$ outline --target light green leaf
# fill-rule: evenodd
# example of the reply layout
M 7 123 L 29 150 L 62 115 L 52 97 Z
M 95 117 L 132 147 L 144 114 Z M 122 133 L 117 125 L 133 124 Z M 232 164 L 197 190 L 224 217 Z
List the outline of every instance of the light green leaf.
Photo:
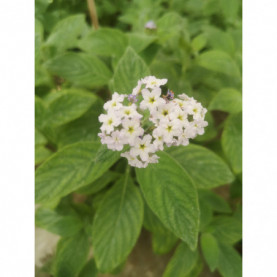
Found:
M 208 233 L 204 233 L 201 237 L 201 246 L 204 257 L 209 267 L 212 272 L 216 269 L 218 265 L 219 253 L 219 249 L 218 244 L 214 236 Z
M 238 174 L 242 172 L 242 115 L 243 114 L 240 113 L 236 114 L 230 115 L 226 121 L 222 135 L 222 139 L 221 141 L 223 150 L 231 165 L 235 173 Z
M 128 39 L 124 33 L 117 29 L 111 28 L 101 28 L 91 32 L 86 36 L 79 41 L 78 46 L 83 50 L 90 53 L 97 55 L 119 57 L 122 55 L 128 43 Z
M 108 68 L 100 59 L 95 56 L 83 53 L 73 53 L 68 53 L 62 54 L 50 60 L 45 63 L 46 68 L 53 74 L 55 74 L 67 80 L 77 86 L 91 88 L 107 84 L 112 76 L 111 72 Z
M 98 192 L 104 188 L 110 183 L 118 179 L 121 175 L 120 173 L 109 170 L 103 175 L 99 178 L 90 184 L 79 189 L 77 192 L 81 194 L 88 194 L 86 195 L 94 194 Z
M 43 125 L 45 120 L 46 106 L 44 102 L 40 97 L 36 96 L 35 97 L 35 125 L 38 129 L 39 131 L 42 125 Z
M 45 43 L 45 46 L 54 46 L 57 50 L 57 52 L 61 52 L 65 50 L 76 46 L 77 44 L 78 37 L 82 34 L 84 30 L 87 26 L 85 20 L 85 15 L 83 14 L 76 14 L 71 16 L 70 16 L 63 19 L 58 22 L 51 32 Z
M 213 212 L 211 208 L 208 204 L 208 203 L 201 201 L 199 197 L 200 216 L 200 231 L 203 231 L 206 227 L 212 220 L 213 216 Z
M 238 0 L 219 0 L 222 12 L 227 21 L 234 21 L 238 16 L 240 1 Z
M 80 220 L 77 216 L 69 215 L 61 215 L 56 212 L 52 210 L 43 208 L 39 208 L 36 212 L 35 217 L 36 226 L 47 230 L 50 232 L 57 234 L 61 236 L 71 236 L 75 234 L 80 231 L 83 226 L 82 222 Z
M 191 43 L 192 49 L 196 52 L 200 51 L 201 50 L 206 46 L 207 40 L 205 36 L 206 35 L 201 34 L 199 35 L 193 39 Z
M 81 271 L 79 275 L 77 276 L 80 277 L 97 277 L 98 273 L 94 259 L 90 259 Z
M 57 252 L 54 261 L 53 267 L 54 277 L 75 277 L 80 271 L 86 262 L 87 260 L 90 245 L 87 237 L 83 233 L 79 233 L 73 237 L 63 238 L 59 241 L 57 247 Z
M 219 243 L 219 251 L 220 249 L 219 255 L 218 268 L 223 277 L 241 277 L 242 275 L 242 260 L 240 255 L 239 254 L 232 246 Z
M 198 188 L 211 188 L 215 187 L 232 182 L 235 178 L 229 168 L 222 159 L 213 152 L 206 148 L 201 146 L 191 144 L 187 146 L 171 147 L 167 151 L 170 155 L 179 162 L 179 163 L 193 179 Z
M 50 200 L 67 195 L 75 190 L 92 182 L 98 178 L 108 170 L 110 166 L 114 164 L 119 157 L 119 153 L 108 150 L 99 143 L 93 142 L 81 142 L 65 147 L 56 153 L 41 166 L 36 172 L 36 184 L 35 197 L 37 203 L 44 203 Z
M 230 88 L 226 88 L 219 91 L 210 103 L 209 110 L 218 110 L 227 112 L 232 113 L 237 113 L 241 111 L 242 111 L 242 96 L 240 92 L 235 89 Z
M 213 234 L 217 239 L 217 240 L 227 244 L 233 244 L 241 240 L 242 238 L 242 225 L 240 221 L 237 218 L 228 216 L 217 216 L 209 226 L 207 229 L 207 231 Z
M 45 116 L 46 124 L 50 126 L 55 127 L 65 124 L 75 119 L 80 117 L 82 115 L 97 101 L 97 97 L 93 94 L 83 90 L 73 88 L 73 89 L 64 90 L 57 93 L 52 93 L 58 96 L 54 100 L 50 102 Z
M 37 165 L 41 163 L 53 154 L 53 152 L 51 151 L 43 145 L 36 145 L 35 148 L 35 165 Z
M 35 19 L 35 66 L 37 67 L 39 65 L 41 57 L 41 47 L 43 40 L 43 26 L 41 22 L 37 19 Z
M 129 174 L 129 170 L 127 170 L 126 175 L 123 177 L 108 191 L 96 212 L 93 224 L 93 231 L 92 235 L 94 248 L 94 252 L 97 268 L 102 272 L 109 272 L 125 260 L 134 246 L 141 230 L 143 218 L 143 201 L 140 193 L 137 187 L 133 183 Z
M 123 55 L 119 61 L 115 70 L 114 79 L 114 90 L 120 93 L 125 93 L 129 94 L 132 93 L 132 89 L 136 86 L 139 79 L 144 77 L 150 75 L 150 71 L 145 63 L 135 51 L 130 47 L 128 47 Z
M 143 169 L 136 169 L 136 175 L 148 205 L 161 221 L 172 233 L 186 242 L 192 249 L 196 249 L 199 224 L 199 210 L 197 192 L 194 184 L 186 172 L 177 161 L 168 154 L 164 152 L 159 153 L 160 158 L 158 164 L 149 164 L 147 168 Z
M 204 202 L 208 204 L 211 208 L 214 211 L 224 213 L 230 213 L 231 211 L 231 209 L 228 203 L 221 197 L 212 191 L 208 190 L 198 190 L 199 200 L 199 202 Z
M 45 145 L 47 143 L 47 139 L 45 137 L 41 132 L 36 129 L 35 130 L 35 143 L 36 147 L 38 145 Z
M 145 49 L 146 48 L 152 43 L 157 40 L 157 37 L 144 34 L 140 33 L 129 33 L 128 35 L 129 41 L 129 45 L 138 53 Z
M 193 269 L 197 262 L 198 257 L 198 253 L 196 249 L 196 251 L 192 251 L 185 243 L 180 243 L 169 263 L 166 268 L 165 273 L 164 271 L 163 277 L 186 277 Z
M 82 141 L 98 141 L 99 139 L 98 135 L 100 128 L 100 123 L 98 117 L 101 113 L 103 109 L 103 102 L 98 98 L 96 102 L 92 104 L 92 105 L 89 109 L 84 115 L 77 119 L 67 124 L 60 126 L 56 129 L 58 134 L 57 141 L 58 147 L 61 148 L 67 145 Z
M 197 60 L 197 64 L 205 68 L 219 73 L 223 73 L 232 77 L 233 77 L 241 79 L 240 75 L 241 75 L 240 71 L 237 65 L 234 61 L 227 53 L 217 50 L 212 50 L 205 52 L 198 56 Z

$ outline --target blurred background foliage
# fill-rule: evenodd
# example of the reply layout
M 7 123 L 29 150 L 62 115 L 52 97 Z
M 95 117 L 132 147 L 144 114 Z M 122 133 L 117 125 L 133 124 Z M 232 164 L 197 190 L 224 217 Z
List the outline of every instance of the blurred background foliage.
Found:
M 159 255 L 175 253 L 163 269 L 164 273 L 157 273 L 150 276 L 216 276 L 241 277 L 241 208 L 242 186 L 242 25 L 242 6 L 240 0 L 137 0 L 95 1 L 100 27 L 96 30 L 92 27 L 87 2 L 75 0 L 35 0 L 35 166 L 40 175 L 55 167 L 55 157 L 73 144 L 73 155 L 79 153 L 78 142 L 99 142 L 97 135 L 99 128 L 98 116 L 102 111 L 103 104 L 113 92 L 130 93 L 139 78 L 149 75 L 168 79 L 167 88 L 173 90 L 176 95 L 184 93 L 194 97 L 209 110 L 206 117 L 209 124 L 204 134 L 192 141 L 193 145 L 184 150 L 185 159 L 180 161 L 191 175 L 198 188 L 200 216 L 199 252 L 193 254 L 185 244 L 179 244 L 176 251 L 172 252 L 179 241 L 159 220 L 145 203 L 143 226 L 151 234 L 153 252 Z M 62 237 L 54 254 L 37 272 L 49 276 L 97 276 L 98 271 L 89 249 L 93 218 L 104 196 L 122 176 L 126 166 L 124 160 L 111 157 L 112 162 L 104 166 L 93 182 L 80 186 L 74 186 L 52 196 L 40 186 L 35 190 L 40 208 L 36 212 L 36 225 Z M 145 24 L 152 19 L 156 25 L 156 29 L 146 29 Z M 113 272 L 124 272 L 124 260 Z M 64 170 L 63 180 L 69 176 L 70 165 L 68 171 Z M 54 192 L 56 182 L 48 185 Z M 59 162 L 67 163 L 66 157 Z M 131 172 L 136 185 L 135 174 Z

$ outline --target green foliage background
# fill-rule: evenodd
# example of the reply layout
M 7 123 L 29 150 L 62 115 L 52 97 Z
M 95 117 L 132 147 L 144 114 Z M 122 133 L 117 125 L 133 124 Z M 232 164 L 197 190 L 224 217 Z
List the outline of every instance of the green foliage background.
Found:
M 238 277 L 242 275 L 241 247 L 242 147 L 242 103 L 241 86 L 242 37 L 241 0 L 141 0 L 95 1 L 100 25 L 99 30 L 94 30 L 91 25 L 86 1 L 68 0 L 35 0 L 35 128 L 36 202 L 39 207 L 36 211 L 36 225 L 61 236 L 54 257 L 40 270 L 56 277 L 95 276 L 100 272 L 117 272 L 121 271 L 138 238 L 142 228 L 151 233 L 153 253 L 160 255 L 175 251 L 164 272 L 163 277 L 201 276 L 205 263 L 210 270 L 224 277 Z M 167 88 L 173 90 L 175 94 L 184 93 L 194 97 L 208 109 L 207 118 L 209 124 L 204 135 L 197 138 L 187 147 L 173 147 L 160 154 L 159 164 L 150 165 L 145 169 L 133 169 L 116 153 L 101 145 L 97 135 L 100 126 L 98 120 L 104 103 L 114 91 L 130 94 L 138 79 L 150 74 L 168 80 Z M 157 30 L 146 30 L 144 24 L 153 19 L 157 26 Z M 91 246 L 93 250 L 93 259 L 89 253 Z

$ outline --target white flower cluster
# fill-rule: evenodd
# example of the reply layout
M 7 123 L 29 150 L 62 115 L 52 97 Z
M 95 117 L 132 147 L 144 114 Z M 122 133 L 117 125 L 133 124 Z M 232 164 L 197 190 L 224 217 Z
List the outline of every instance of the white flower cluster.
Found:
M 101 128 L 101 133 L 98 134 L 101 139 L 101 144 L 106 144 L 109 149 L 116 151 L 121 151 L 124 147 L 127 151 L 121 154 L 122 157 L 126 157 L 130 165 L 135 167 L 144 168 L 150 163 L 157 163 L 159 158 L 155 153 L 160 150 L 163 150 L 165 145 L 168 146 L 189 145 L 189 140 L 204 133 L 204 128 L 208 125 L 204 118 L 207 111 L 202 105 L 193 98 L 189 97 L 185 94 L 178 95 L 178 98 L 174 98 L 174 92 L 168 91 L 166 95 L 163 95 L 160 86 L 167 84 L 167 79 L 158 79 L 153 76 L 149 76 L 140 80 L 130 95 L 119 94 L 116 92 L 112 95 L 112 99 L 104 104 L 104 108 L 107 113 L 99 115 L 99 120 L 102 124 Z

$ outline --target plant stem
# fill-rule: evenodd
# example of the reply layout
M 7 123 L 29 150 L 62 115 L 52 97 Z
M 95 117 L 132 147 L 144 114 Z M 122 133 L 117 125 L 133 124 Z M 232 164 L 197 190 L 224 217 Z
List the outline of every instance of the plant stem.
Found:
M 97 30 L 99 26 L 98 21 L 97 13 L 95 4 L 94 0 L 87 0 L 88 6 L 89 11 L 92 23 L 92 26 L 93 24 L 95 30 Z

